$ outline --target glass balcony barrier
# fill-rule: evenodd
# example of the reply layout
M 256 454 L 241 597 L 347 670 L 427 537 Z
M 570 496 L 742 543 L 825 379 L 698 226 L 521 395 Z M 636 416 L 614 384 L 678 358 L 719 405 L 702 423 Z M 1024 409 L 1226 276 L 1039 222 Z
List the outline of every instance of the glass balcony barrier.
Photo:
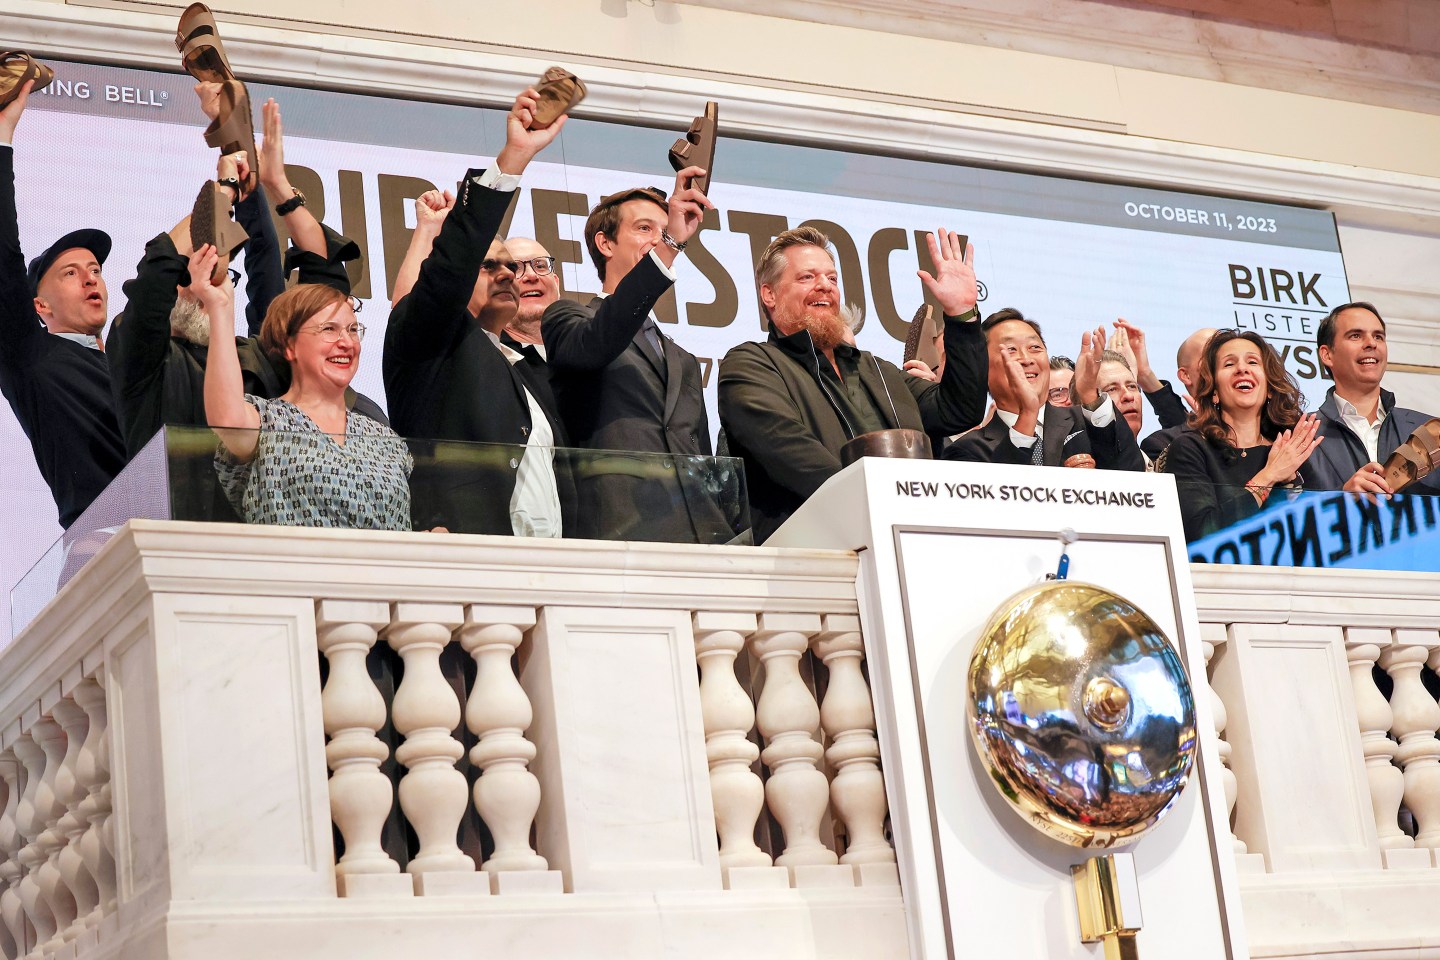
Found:
M 11 591 L 12 635 L 17 634 L 128 520 L 139 518 L 230 523 L 259 523 L 485 534 L 704 544 L 748 544 L 752 542 L 743 467 L 738 459 L 369 436 L 334 437 L 313 433 L 225 431 L 230 449 L 260 445 L 253 460 L 239 464 L 209 428 L 171 426 L 160 431 Z

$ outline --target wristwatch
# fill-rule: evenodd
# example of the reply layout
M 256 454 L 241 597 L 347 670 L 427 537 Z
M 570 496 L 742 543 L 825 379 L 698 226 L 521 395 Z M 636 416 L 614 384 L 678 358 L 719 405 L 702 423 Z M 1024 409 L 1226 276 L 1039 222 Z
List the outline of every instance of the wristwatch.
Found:
M 292 187 L 293 194 L 291 197 L 275 206 L 275 211 L 277 215 L 282 216 L 288 215 L 300 207 L 305 206 L 307 202 L 305 195 L 296 188 Z

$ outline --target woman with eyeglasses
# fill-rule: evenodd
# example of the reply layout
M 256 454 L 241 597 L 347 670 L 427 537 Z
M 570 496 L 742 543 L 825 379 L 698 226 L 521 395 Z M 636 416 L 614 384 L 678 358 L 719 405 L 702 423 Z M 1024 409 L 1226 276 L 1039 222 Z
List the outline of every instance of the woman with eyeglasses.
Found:
M 1315 414 L 1303 415 L 1304 398 L 1276 352 L 1257 332 L 1230 329 L 1218 331 L 1209 341 L 1196 371 L 1195 412 L 1159 462 L 1158 469 L 1176 476 L 1186 537 L 1191 541 L 1225 528 L 1260 511 L 1278 488 L 1300 488 L 1310 479 L 1307 461 L 1323 438 L 1317 435 L 1318 423 Z
M 205 378 L 205 415 L 221 442 L 215 459 L 223 490 L 247 523 L 399 530 L 411 530 L 409 476 L 414 462 L 405 442 L 388 427 L 346 408 L 346 391 L 358 367 L 365 328 L 356 317 L 360 302 L 329 285 L 300 283 L 275 299 L 263 321 L 259 340 L 266 353 L 285 362 L 292 373 L 289 387 L 281 397 L 268 400 L 245 393 L 233 336 L 218 335 L 234 325 L 233 284 L 228 280 L 217 287 L 209 281 L 218 258 L 215 248 L 206 244 L 190 258 L 191 291 L 202 303 L 217 334 L 210 339 Z

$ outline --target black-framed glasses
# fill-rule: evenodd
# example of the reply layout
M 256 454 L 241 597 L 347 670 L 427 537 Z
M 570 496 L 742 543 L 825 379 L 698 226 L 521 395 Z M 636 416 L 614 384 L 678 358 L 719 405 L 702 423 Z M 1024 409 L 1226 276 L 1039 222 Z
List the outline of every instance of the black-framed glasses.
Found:
M 512 269 L 517 278 L 521 277 L 527 267 L 534 271 L 537 277 L 549 276 L 554 272 L 555 258 L 551 256 L 543 256 L 515 261 Z

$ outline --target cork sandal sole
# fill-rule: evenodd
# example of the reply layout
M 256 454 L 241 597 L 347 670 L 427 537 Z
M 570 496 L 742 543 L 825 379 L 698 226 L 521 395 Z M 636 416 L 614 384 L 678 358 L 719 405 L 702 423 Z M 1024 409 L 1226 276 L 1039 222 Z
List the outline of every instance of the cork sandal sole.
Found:
M 224 282 L 231 259 L 248 239 L 245 230 L 231 218 L 231 198 L 215 181 L 208 181 L 203 185 L 192 209 L 190 224 L 190 236 L 192 248 L 196 250 L 207 244 L 215 245 L 219 258 L 211 278 L 213 284 L 218 285 Z
M 1393 492 L 1398 492 L 1432 473 L 1440 462 L 1440 418 L 1433 418 L 1415 429 L 1413 434 L 1392 453 L 1385 465 L 1384 479 Z

